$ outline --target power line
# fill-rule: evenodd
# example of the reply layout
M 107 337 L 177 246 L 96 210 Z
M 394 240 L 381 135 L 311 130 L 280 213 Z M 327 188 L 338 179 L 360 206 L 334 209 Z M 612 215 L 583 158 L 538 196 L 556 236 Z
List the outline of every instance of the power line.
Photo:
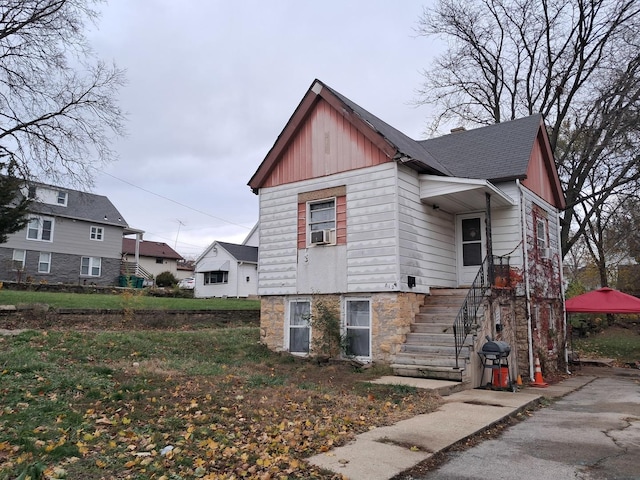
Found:
M 201 214 L 232 225 L 244 228 L 249 230 L 253 227 L 248 227 L 244 225 L 238 224 L 216 216 L 195 208 L 189 206 L 177 201 L 160 194 L 154 192 L 134 184 L 128 181 L 106 172 L 103 170 L 93 167 L 96 170 L 104 174 L 122 182 L 140 190 L 168 201 Z

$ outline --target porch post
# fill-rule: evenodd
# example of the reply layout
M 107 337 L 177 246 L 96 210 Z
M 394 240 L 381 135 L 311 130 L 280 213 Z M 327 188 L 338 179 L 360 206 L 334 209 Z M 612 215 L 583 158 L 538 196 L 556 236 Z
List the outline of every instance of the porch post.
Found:
M 487 267 L 488 268 L 487 277 L 489 285 L 493 285 L 494 281 L 493 255 L 492 244 L 491 212 L 491 196 L 489 193 L 485 193 L 486 203 L 486 210 L 485 221 L 486 233 Z

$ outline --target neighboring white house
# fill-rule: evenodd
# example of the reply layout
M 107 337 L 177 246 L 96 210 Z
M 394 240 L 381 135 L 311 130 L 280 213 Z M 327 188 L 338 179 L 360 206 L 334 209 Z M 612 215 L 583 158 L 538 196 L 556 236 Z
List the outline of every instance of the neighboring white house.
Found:
M 202 255 L 196 260 L 195 273 L 196 284 L 194 294 L 195 298 L 222 297 L 247 297 L 257 295 L 257 274 L 258 246 L 242 245 L 216 241 L 204 251 Z M 251 238 L 251 233 L 247 239 Z

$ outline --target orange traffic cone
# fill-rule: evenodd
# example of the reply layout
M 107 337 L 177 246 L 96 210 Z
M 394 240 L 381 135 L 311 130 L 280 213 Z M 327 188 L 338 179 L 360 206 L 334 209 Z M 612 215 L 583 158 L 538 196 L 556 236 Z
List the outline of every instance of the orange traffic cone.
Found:
M 518 386 L 522 386 L 523 384 L 522 379 L 520 374 L 517 375 L 517 379 L 516 383 Z
M 548 383 L 544 382 L 541 369 L 540 362 L 538 357 L 536 357 L 535 360 L 535 366 L 534 381 L 528 384 L 531 386 L 538 387 L 547 387 Z

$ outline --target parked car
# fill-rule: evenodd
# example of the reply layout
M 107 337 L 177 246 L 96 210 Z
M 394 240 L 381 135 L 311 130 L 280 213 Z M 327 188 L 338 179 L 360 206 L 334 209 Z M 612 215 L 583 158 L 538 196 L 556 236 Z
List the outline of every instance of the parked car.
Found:
M 195 285 L 195 278 L 193 277 L 186 277 L 188 278 L 181 279 L 178 284 L 178 287 L 182 289 L 194 289 Z

